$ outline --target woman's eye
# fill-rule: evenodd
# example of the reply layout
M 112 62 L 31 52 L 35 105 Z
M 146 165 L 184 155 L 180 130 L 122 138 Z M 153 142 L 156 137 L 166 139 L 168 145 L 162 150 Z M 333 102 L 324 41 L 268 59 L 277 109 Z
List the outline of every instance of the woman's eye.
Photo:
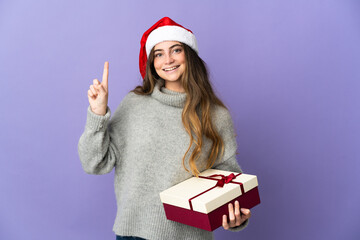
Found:
M 181 49 L 176 49 L 173 51 L 177 53 L 181 52 Z
M 163 54 L 159 53 L 155 55 L 155 57 L 159 57 Z

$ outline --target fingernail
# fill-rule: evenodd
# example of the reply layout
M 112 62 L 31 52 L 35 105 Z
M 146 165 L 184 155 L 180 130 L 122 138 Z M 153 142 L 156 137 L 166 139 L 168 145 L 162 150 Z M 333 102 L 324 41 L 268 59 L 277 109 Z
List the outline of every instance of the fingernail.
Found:
M 238 200 L 236 200 L 235 203 L 238 204 L 239 204 Z
M 242 208 L 241 207 L 241 211 L 245 214 L 247 214 L 251 211 L 250 210 Z

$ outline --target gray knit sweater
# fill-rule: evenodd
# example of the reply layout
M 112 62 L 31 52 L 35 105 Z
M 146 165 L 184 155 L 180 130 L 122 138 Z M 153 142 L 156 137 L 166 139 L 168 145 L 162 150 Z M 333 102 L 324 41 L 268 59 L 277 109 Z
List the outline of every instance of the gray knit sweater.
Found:
M 122 101 L 110 120 L 110 108 L 104 116 L 96 115 L 88 108 L 85 130 L 79 140 L 78 149 L 80 158 L 84 171 L 90 174 L 105 174 L 110 172 L 115 168 L 114 186 L 117 203 L 117 213 L 113 229 L 116 235 L 141 237 L 147 239 L 213 239 L 212 233 L 166 219 L 165 213 L 159 196 L 160 192 L 180 182 L 192 177 L 182 166 L 182 158 L 190 143 L 190 138 L 183 126 L 181 116 L 186 97 L 186 93 L 175 92 L 165 88 L 162 81 L 158 81 L 152 94 L 147 96 L 138 95 L 132 92 L 128 93 Z M 232 120 L 227 109 L 216 106 L 214 110 L 213 121 L 224 141 L 225 145 L 224 157 L 217 160 L 213 168 L 241 172 L 236 160 L 237 145 Z M 200 158 L 199 170 L 204 170 L 204 164 L 212 142 L 204 137 L 204 151 Z M 248 221 L 232 230 L 239 231 L 247 225 Z

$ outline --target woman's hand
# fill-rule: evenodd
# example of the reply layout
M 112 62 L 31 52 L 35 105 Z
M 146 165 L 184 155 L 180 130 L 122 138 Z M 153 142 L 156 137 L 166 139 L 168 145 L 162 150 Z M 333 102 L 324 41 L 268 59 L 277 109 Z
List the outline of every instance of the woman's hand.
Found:
M 105 62 L 104 66 L 102 82 L 100 83 L 98 79 L 94 79 L 93 82 L 88 91 L 88 97 L 90 105 L 91 111 L 98 115 L 105 115 L 106 113 L 108 101 L 108 81 L 109 63 Z
M 236 227 L 241 225 L 243 222 L 251 217 L 251 213 L 249 209 L 241 208 L 241 214 L 240 211 L 240 206 L 238 201 L 235 201 L 235 210 L 234 208 L 232 203 L 231 202 L 228 206 L 229 212 L 229 219 L 230 221 L 228 223 L 228 219 L 226 215 L 223 215 L 223 221 L 222 225 L 225 230 L 227 230 L 230 228 Z

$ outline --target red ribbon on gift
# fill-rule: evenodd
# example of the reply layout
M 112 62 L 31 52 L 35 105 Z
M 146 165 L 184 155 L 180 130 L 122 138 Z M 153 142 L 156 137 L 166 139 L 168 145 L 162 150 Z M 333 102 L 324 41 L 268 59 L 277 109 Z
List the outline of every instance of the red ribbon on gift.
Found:
M 193 197 L 188 200 L 189 201 L 190 209 L 193 210 L 192 203 L 191 201 L 195 198 L 217 187 L 222 187 L 226 184 L 230 183 L 237 184 L 240 186 L 241 192 L 243 195 L 245 191 L 244 190 L 243 184 L 240 182 L 233 182 L 232 180 L 236 178 L 238 176 L 242 174 L 240 173 L 236 175 L 235 176 L 232 172 L 231 174 L 227 176 L 220 174 L 215 174 L 207 177 L 201 176 L 199 176 L 199 178 L 203 178 L 211 180 L 215 180 L 217 181 L 216 185 L 208 189 Z M 221 179 L 218 179 L 214 177 L 221 177 Z
M 203 177 L 199 176 L 202 178 L 208 178 L 206 179 L 213 177 L 220 177 L 222 178 L 218 180 L 216 178 L 215 180 L 217 180 L 217 182 L 217 184 L 215 186 L 223 187 L 224 185 L 225 184 L 226 184 L 232 181 L 232 179 L 235 179 L 236 177 L 233 173 L 229 174 L 231 175 L 225 176 L 221 174 L 215 174 L 207 177 Z M 213 180 L 214 180 L 214 179 L 211 179 Z

